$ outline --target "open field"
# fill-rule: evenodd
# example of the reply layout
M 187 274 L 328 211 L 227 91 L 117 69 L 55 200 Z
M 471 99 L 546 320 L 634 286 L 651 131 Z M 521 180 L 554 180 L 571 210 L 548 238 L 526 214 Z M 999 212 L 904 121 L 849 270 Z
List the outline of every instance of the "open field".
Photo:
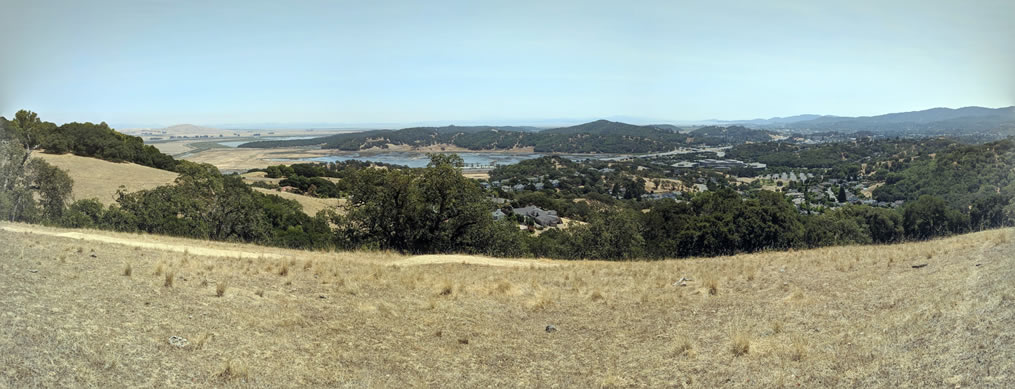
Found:
M 325 209 L 332 209 L 341 212 L 340 206 L 346 202 L 346 199 L 326 198 L 321 198 L 267 189 L 264 188 L 252 187 L 253 190 L 266 194 L 279 196 L 285 199 L 297 201 L 302 207 L 303 212 L 313 217 L 318 212 Z
M 176 173 L 130 163 L 115 163 L 93 158 L 76 156 L 71 154 L 56 155 L 41 153 L 34 153 L 32 157 L 39 157 L 51 164 L 67 171 L 74 182 L 72 193 L 73 200 L 79 200 L 95 198 L 106 205 L 115 203 L 117 191 L 122 184 L 126 192 L 133 192 L 173 183 L 177 176 Z
M 74 200 L 96 198 L 105 205 L 115 203 L 117 191 L 121 185 L 129 192 L 154 188 L 158 186 L 172 184 L 178 174 L 131 163 L 115 163 L 92 158 L 75 156 L 71 154 L 57 155 L 38 153 L 35 155 L 58 167 L 65 169 L 74 181 L 72 196 Z M 344 203 L 344 199 L 319 198 L 259 188 L 253 189 L 266 194 L 276 195 L 286 199 L 294 200 L 301 204 L 305 213 L 311 216 L 324 209 L 335 209 Z M 255 174 L 253 178 L 244 177 L 248 180 L 261 180 L 270 181 L 274 179 L 260 177 Z
M 0 377 L 0 386 L 229 386 L 248 387 L 407 386 L 472 387 L 478 386 L 819 387 L 1012 387 L 1015 378 L 1015 231 L 996 230 L 921 243 L 766 253 L 719 258 L 627 263 L 512 260 L 443 256 L 409 257 L 384 253 L 324 253 L 108 232 L 66 230 L 19 224 L 1 224 L 0 235 Z M 257 258 L 215 257 L 196 248 L 258 253 Z M 169 344 L 171 335 L 186 338 L 190 343 L 180 348 Z M 156 243 L 167 246 L 131 246 L 111 239 Z M 686 276 L 686 286 L 673 285 Z

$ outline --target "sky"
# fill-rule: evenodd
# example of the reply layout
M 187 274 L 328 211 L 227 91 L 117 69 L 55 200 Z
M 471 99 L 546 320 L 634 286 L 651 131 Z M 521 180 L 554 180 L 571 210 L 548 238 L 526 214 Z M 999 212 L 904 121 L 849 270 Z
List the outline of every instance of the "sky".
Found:
M 11 117 L 18 109 L 31 109 L 50 122 L 105 121 L 116 127 L 158 127 L 182 123 L 216 126 L 273 123 L 291 124 L 330 123 L 349 125 L 377 123 L 516 124 L 620 117 L 636 123 L 710 119 L 747 119 L 802 114 L 869 115 L 940 107 L 1015 106 L 1015 0 L 946 1 L 727 1 L 270 1 L 88 1 L 4 0 L 0 32 L 0 115 Z

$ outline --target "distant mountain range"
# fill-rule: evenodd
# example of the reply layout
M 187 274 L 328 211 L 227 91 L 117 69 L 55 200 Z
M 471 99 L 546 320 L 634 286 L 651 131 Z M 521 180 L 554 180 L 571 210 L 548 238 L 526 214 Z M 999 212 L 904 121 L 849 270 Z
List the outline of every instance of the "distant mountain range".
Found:
M 558 135 L 591 134 L 600 136 L 619 135 L 655 138 L 668 133 L 688 133 L 703 126 L 728 127 L 732 126 L 782 132 L 807 133 L 827 132 L 854 133 L 858 132 L 888 135 L 967 135 L 974 134 L 1015 135 L 1015 106 L 1000 108 L 968 107 L 955 109 L 947 108 L 936 108 L 918 111 L 856 117 L 808 114 L 764 119 L 736 120 L 675 121 L 644 125 L 631 124 L 619 121 L 599 120 L 572 126 L 547 126 L 548 121 L 535 120 L 527 125 L 412 126 L 399 131 L 432 131 L 438 134 L 472 134 L 490 131 L 533 133 L 537 132 Z M 230 131 L 191 125 L 178 125 L 165 128 L 167 135 L 198 132 L 209 133 Z M 364 128 L 351 124 L 314 123 L 320 128 Z M 770 134 L 753 134 L 744 139 L 759 139 Z M 369 130 L 364 133 L 373 133 L 393 130 Z M 555 123 L 563 119 L 553 119 Z M 259 128 L 254 125 L 246 128 Z
M 745 121 L 735 123 L 758 128 L 779 129 L 816 132 L 835 131 L 848 133 L 865 131 L 880 134 L 912 134 L 933 135 L 944 134 L 963 135 L 988 132 L 1004 134 L 1015 134 L 1015 106 L 1001 108 L 967 107 L 955 109 L 945 108 L 935 108 L 927 110 L 860 117 L 804 115 L 785 118 Z

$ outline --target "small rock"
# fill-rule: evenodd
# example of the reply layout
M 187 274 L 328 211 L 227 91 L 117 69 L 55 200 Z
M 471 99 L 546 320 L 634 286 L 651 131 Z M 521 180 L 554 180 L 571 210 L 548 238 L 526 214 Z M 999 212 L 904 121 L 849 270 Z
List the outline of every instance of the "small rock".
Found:
M 544 328 L 547 333 L 551 333 L 557 331 L 557 328 L 553 325 L 548 325 Z
M 30 269 L 29 272 L 32 273 L 36 273 L 39 271 L 36 269 Z
M 319 298 L 322 299 L 326 299 L 326 296 L 324 295 L 319 295 Z
M 91 256 L 89 257 L 93 258 L 97 258 L 97 255 L 94 253 L 93 253 L 89 255 Z
M 183 348 L 189 344 L 188 340 L 182 337 L 176 336 L 170 336 L 169 338 L 169 342 L 170 344 L 179 348 Z

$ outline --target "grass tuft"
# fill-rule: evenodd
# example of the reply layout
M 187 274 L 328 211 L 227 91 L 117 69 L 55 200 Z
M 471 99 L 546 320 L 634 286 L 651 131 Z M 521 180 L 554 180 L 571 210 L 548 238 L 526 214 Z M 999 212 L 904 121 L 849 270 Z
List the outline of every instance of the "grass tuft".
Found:
M 449 281 L 444 281 L 441 285 L 439 289 L 437 294 L 441 296 L 448 296 L 453 294 L 453 288 L 454 290 L 453 284 Z
M 783 325 L 781 321 L 776 321 L 772 322 L 771 327 L 773 334 L 778 334 L 782 333 L 784 329 Z
M 797 335 L 793 337 L 791 343 L 789 347 L 789 351 L 788 356 L 791 361 L 799 362 L 804 360 L 807 354 L 807 341 L 805 337 Z
M 500 280 L 495 287 L 492 292 L 493 293 L 504 295 L 512 293 L 515 287 L 510 281 L 506 280 Z
M 714 295 L 712 296 L 718 295 L 720 286 L 720 282 L 717 276 L 710 276 L 705 279 L 704 284 L 707 290 L 709 295 Z
M 674 344 L 674 354 L 679 356 L 682 355 L 693 355 L 693 346 L 691 343 L 689 338 L 681 336 L 676 338 Z
M 123 276 L 125 276 L 130 277 L 132 274 L 132 268 L 131 264 L 128 263 L 125 268 L 123 272 Z
M 235 379 L 240 379 L 245 380 L 250 376 L 246 365 L 239 361 L 235 360 L 229 360 L 224 364 L 221 372 L 217 376 L 222 379 L 227 381 Z
M 216 286 L 216 296 L 219 297 L 223 297 L 225 293 L 228 286 L 228 282 L 224 280 L 219 282 L 218 282 Z
M 544 293 L 540 293 L 527 303 L 528 308 L 532 310 L 542 310 L 546 309 L 554 304 L 554 301 L 551 297 Z
M 164 287 L 169 288 L 173 287 L 175 276 L 175 272 L 167 272 L 165 275 L 164 283 Z
M 204 348 L 208 341 L 212 339 L 214 335 L 206 332 L 198 339 L 195 345 L 195 349 L 199 350 Z
M 750 350 L 750 341 L 751 339 L 748 333 L 743 331 L 739 331 L 734 333 L 731 340 L 730 349 L 732 353 L 735 357 L 739 357 L 748 354 Z
M 289 265 L 287 262 L 283 262 L 278 273 L 281 276 L 287 276 L 289 273 Z

